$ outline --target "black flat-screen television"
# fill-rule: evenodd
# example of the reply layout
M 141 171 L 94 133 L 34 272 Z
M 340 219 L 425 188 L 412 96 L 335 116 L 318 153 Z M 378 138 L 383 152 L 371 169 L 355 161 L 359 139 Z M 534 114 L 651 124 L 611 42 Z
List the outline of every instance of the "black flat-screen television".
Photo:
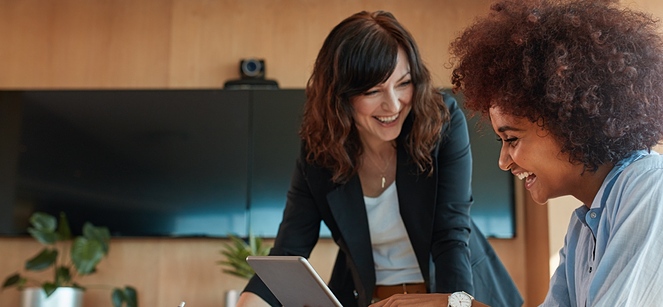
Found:
M 55 214 L 66 213 L 75 232 L 86 222 L 108 227 L 114 236 L 139 237 L 224 237 L 230 234 L 246 236 L 250 233 L 265 237 L 275 236 L 285 203 L 286 192 L 299 150 L 298 132 L 304 98 L 304 90 L 154 90 L 44 90 L 0 91 L 0 220 L 0 236 L 26 235 L 29 216 L 37 210 Z M 472 132 L 474 163 L 474 219 L 488 237 L 512 238 L 515 232 L 512 177 L 498 169 L 496 161 L 499 145 L 490 134 L 487 139 Z M 328 230 L 323 226 L 321 236 L 329 236 Z

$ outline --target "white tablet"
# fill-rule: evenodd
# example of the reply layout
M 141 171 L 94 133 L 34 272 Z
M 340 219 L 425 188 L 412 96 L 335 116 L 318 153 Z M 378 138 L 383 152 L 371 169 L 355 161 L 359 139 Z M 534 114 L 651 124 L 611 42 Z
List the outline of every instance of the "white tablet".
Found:
M 248 256 L 246 260 L 260 278 L 267 286 L 281 303 L 285 307 L 340 307 L 342 306 L 332 292 L 310 264 L 305 257 L 297 256 Z

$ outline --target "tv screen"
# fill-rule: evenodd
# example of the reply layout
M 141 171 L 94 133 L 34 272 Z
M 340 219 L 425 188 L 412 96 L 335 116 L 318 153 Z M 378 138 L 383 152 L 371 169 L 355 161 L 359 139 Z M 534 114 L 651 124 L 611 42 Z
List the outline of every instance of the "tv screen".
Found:
M 3 200 L 3 212 L 11 212 L 3 224 L 3 233 L 16 233 L 26 231 L 26 216 L 37 210 L 51 213 L 66 212 L 75 231 L 85 221 L 108 227 L 116 236 L 224 236 L 229 233 L 246 234 L 247 191 L 249 147 L 249 92 L 192 91 L 29 91 L 12 94 L 21 119 L 18 129 L 8 129 L 2 134 L 20 134 L 20 140 L 15 151 L 18 156 L 14 179 L 14 199 Z
M 0 235 L 25 235 L 29 216 L 37 210 L 55 214 L 66 212 L 74 231 L 80 230 L 84 222 L 89 221 L 98 226 L 107 226 L 114 236 L 141 237 L 224 237 L 230 234 L 246 236 L 250 233 L 265 237 L 275 237 L 285 204 L 286 193 L 299 151 L 298 129 L 305 96 L 303 90 L 52 90 L 0 91 L 0 174 Z M 487 236 L 504 238 L 514 236 L 513 188 L 511 175 L 496 168 L 499 145 L 492 136 L 477 135 L 470 123 L 475 172 L 473 185 L 475 202 L 472 211 L 474 219 Z M 330 231 L 322 224 L 321 236 L 328 237 Z

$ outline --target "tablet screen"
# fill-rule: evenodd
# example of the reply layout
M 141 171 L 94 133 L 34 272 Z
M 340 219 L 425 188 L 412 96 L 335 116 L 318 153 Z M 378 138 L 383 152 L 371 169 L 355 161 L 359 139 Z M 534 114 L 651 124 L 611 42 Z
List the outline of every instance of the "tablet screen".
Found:
M 248 256 L 247 261 L 261 279 L 278 299 L 284 307 L 342 307 L 340 303 L 326 284 L 309 263 L 306 258 L 299 256 Z

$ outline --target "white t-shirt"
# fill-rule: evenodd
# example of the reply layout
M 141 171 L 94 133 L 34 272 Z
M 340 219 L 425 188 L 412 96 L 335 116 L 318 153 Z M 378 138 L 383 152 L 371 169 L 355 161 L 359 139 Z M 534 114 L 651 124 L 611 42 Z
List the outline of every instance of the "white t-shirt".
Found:
M 376 285 L 394 285 L 404 283 L 417 283 L 424 282 L 416 257 L 400 214 L 396 185 L 395 181 L 379 197 L 364 197 L 368 218 L 376 276 Z

